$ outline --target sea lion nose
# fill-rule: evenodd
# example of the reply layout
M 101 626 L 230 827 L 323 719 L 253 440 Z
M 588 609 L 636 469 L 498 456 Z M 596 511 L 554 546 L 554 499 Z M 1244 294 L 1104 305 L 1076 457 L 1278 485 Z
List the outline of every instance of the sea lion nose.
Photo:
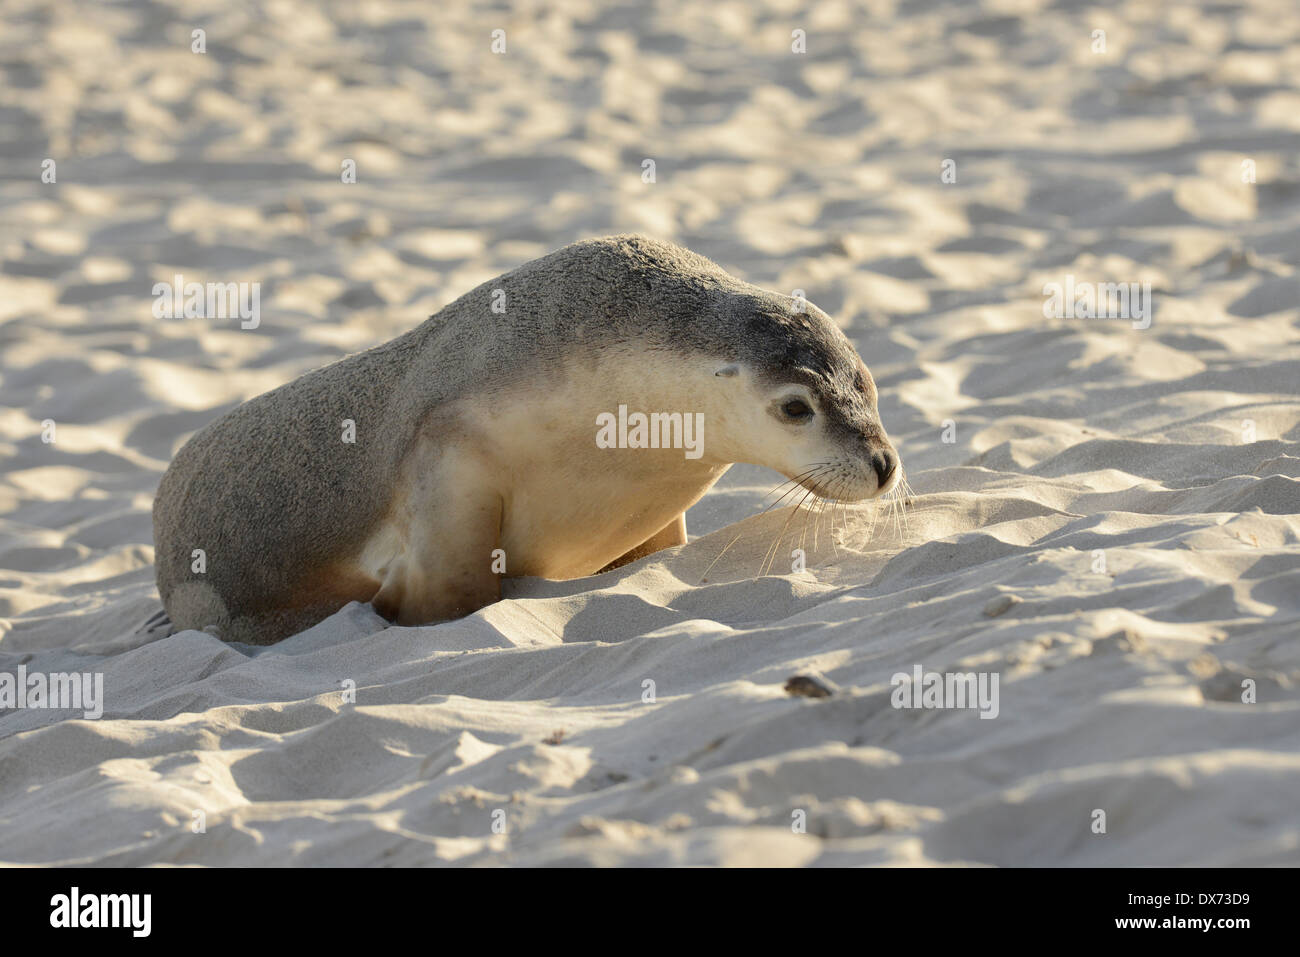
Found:
M 898 455 L 891 450 L 876 450 L 872 455 L 870 460 L 878 478 L 878 485 L 883 487 L 893 475 L 898 465 Z

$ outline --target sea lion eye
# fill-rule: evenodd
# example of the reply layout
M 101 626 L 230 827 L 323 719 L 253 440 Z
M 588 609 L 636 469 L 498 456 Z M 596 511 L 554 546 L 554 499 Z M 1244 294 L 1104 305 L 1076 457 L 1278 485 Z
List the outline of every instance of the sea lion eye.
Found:
M 792 420 L 804 420 L 813 416 L 813 411 L 805 402 L 799 399 L 790 399 L 783 403 L 781 407 L 782 413 L 788 418 Z

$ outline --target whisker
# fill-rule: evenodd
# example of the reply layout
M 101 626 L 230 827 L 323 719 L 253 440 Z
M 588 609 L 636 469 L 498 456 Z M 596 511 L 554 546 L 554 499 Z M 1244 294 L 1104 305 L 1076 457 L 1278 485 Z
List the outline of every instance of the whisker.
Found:
M 763 562 L 760 566 L 758 577 L 762 577 L 767 574 L 779 551 L 781 541 L 790 522 L 800 509 L 809 496 L 813 494 L 812 490 L 805 490 L 805 494 L 791 512 L 781 530 L 765 553 Z
M 800 531 L 799 546 L 800 549 L 806 551 L 806 539 L 808 528 L 809 520 L 811 517 L 811 510 L 806 515 Z
M 814 491 L 805 485 L 805 493 L 794 507 L 782 528 L 775 538 L 772 544 L 765 552 L 763 560 L 760 564 L 759 577 L 767 574 L 773 566 L 785 533 L 794 517 Z M 829 463 L 819 463 L 800 474 L 802 482 L 815 485 L 821 474 L 829 467 Z
M 744 531 L 736 532 L 736 534 L 710 563 L 706 568 L 702 575 L 699 584 L 704 584 L 710 571 L 714 566 L 739 539 L 742 535 Z
M 903 537 L 903 532 L 901 516 L 902 512 L 901 501 L 895 496 L 891 494 L 890 498 L 896 537 L 901 541 Z
M 780 483 L 763 497 L 765 498 L 788 483 L 792 487 L 758 514 L 763 515 L 777 507 L 781 501 L 802 487 L 801 482 L 809 480 L 830 463 L 814 463 L 793 478 Z M 700 584 L 704 583 L 712 569 L 739 540 L 744 534 L 743 530 L 737 533 L 708 565 L 702 575 Z
M 805 469 L 791 478 L 787 479 L 775 486 L 767 493 L 763 496 L 764 500 L 778 489 L 787 484 L 799 484 L 806 477 L 829 463 L 813 463 Z
M 843 530 L 843 537 L 846 547 L 851 547 L 849 519 L 850 519 L 850 504 L 841 500 L 837 502 Z
M 764 509 L 760 514 L 765 514 L 775 508 L 783 500 L 802 486 L 804 481 L 812 481 L 820 470 L 825 467 L 827 463 L 821 463 L 788 481 L 792 486 L 775 501 Z M 776 488 L 782 487 L 779 484 Z

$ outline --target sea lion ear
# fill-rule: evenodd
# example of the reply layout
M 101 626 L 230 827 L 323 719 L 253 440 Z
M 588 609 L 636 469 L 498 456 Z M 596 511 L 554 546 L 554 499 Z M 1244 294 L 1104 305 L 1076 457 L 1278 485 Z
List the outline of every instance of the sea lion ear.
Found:
M 735 363 L 729 363 L 716 370 L 715 375 L 719 377 L 735 377 L 739 372 L 739 365 Z

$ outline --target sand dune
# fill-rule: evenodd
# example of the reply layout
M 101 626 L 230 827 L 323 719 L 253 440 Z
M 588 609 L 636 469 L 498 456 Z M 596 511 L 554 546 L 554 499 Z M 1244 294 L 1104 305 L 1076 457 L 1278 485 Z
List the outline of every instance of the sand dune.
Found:
M 0 862 L 109 864 L 693 864 L 1274 865 L 1300 862 L 1300 11 L 1291 2 L 1067 4 L 862 2 L 760 3 L 342 4 L 37 6 L 2 0 L 0 69 L 0 673 L 102 673 L 103 717 L 32 707 L 0 710 Z M 189 434 L 243 400 L 405 330 L 479 282 L 575 239 L 630 230 L 677 241 L 760 286 L 804 293 L 841 323 L 871 368 L 914 492 L 901 513 L 876 506 L 762 512 L 781 476 L 740 465 L 688 515 L 691 544 L 587 580 L 509 582 L 505 600 L 461 621 L 404 629 L 358 604 L 267 650 L 156 627 L 150 506 L 161 472 Z M 153 318 L 151 287 L 178 274 L 197 282 L 260 283 L 262 320 Z M 999 675 L 998 713 L 894 708 L 892 677 L 915 669 Z M 1045 286 L 1069 282 L 1150 284 L 1151 322 L 1044 315 Z M 815 678 L 829 697 L 788 694 L 793 676 Z

